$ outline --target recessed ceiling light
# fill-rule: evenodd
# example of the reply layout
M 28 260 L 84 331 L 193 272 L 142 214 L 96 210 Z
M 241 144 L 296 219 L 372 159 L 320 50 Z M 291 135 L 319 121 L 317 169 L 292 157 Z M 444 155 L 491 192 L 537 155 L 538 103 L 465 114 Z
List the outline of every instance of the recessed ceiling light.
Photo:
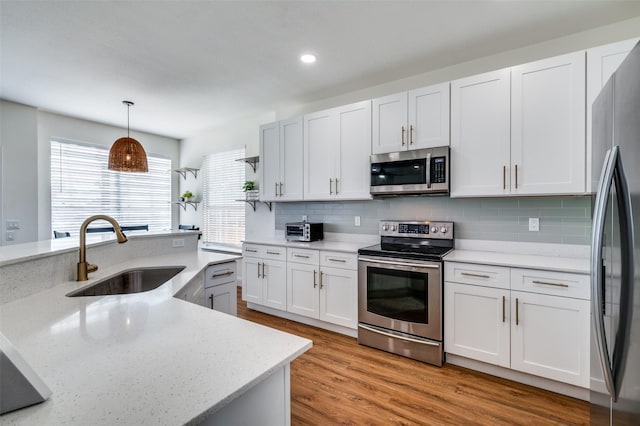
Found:
M 301 61 L 305 63 L 314 63 L 316 60 L 316 56 L 312 54 L 303 54 L 300 58 Z

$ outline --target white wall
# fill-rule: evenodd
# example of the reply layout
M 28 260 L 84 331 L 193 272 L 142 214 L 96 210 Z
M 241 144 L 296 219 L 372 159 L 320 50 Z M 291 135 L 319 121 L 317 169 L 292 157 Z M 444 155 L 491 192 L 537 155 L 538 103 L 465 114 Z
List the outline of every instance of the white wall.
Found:
M 38 173 L 36 160 L 37 152 L 37 147 L 35 142 L 37 138 L 37 112 L 35 108 L 11 102 L 0 101 L 0 200 L 1 204 L 0 213 L 0 245 L 5 245 L 28 242 L 37 240 L 38 229 L 37 224 L 37 209 L 39 204 L 37 182 Z M 15 239 L 7 242 L 6 220 L 20 220 L 20 229 L 11 231 Z
M 204 156 L 218 152 L 245 147 L 245 152 L 247 157 L 259 155 L 259 137 L 258 128 L 260 124 L 275 121 L 275 112 L 265 112 L 254 116 L 235 120 L 222 126 L 209 129 L 193 137 L 182 140 L 180 146 L 180 167 L 187 167 L 200 168 Z M 263 232 L 273 233 L 274 227 L 274 215 L 264 205 L 258 206 L 255 213 L 249 205 L 246 205 L 246 234 L 256 236 L 263 235 Z M 188 174 L 187 180 L 180 178 L 180 193 L 188 189 L 200 198 L 202 194 L 202 181 L 200 174 L 197 180 Z M 202 211 L 200 207 L 197 212 L 189 206 L 186 211 L 180 210 L 180 223 L 202 226 Z M 260 164 L 255 174 L 250 166 L 246 166 L 246 180 L 259 180 Z

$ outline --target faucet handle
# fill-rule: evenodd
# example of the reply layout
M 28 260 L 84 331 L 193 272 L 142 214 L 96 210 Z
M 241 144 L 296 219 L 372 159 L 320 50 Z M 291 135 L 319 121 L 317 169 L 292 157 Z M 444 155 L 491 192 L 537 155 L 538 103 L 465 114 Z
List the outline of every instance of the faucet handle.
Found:
M 87 272 L 94 272 L 98 270 L 98 265 L 94 264 L 88 264 L 87 267 Z

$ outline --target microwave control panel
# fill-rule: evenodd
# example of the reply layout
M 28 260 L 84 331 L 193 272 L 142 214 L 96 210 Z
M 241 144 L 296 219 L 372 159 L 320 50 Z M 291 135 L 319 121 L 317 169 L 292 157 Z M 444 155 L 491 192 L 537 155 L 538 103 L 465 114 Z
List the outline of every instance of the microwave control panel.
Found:
M 447 179 L 446 170 L 446 157 L 436 157 L 431 159 L 431 183 L 446 183 Z

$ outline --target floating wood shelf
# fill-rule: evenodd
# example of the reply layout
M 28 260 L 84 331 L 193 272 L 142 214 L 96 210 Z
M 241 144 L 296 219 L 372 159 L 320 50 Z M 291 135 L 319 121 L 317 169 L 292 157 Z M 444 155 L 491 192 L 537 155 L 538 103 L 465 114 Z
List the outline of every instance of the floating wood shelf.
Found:
M 245 202 L 251 205 L 253 209 L 254 213 L 256 210 L 256 204 L 258 203 L 262 203 L 266 205 L 269 209 L 270 212 L 272 209 L 272 204 L 271 202 L 256 200 L 238 199 L 240 200 L 234 200 L 240 202 Z
M 246 163 L 250 165 L 255 173 L 256 171 L 256 166 L 259 161 L 259 156 L 251 156 L 253 157 L 249 157 L 241 158 L 234 161 L 241 161 Z
M 194 177 L 195 178 L 197 178 L 197 174 L 200 169 L 195 168 L 183 167 L 184 168 L 175 169 L 174 171 L 178 173 L 186 180 L 186 177 L 187 173 L 191 173 Z

